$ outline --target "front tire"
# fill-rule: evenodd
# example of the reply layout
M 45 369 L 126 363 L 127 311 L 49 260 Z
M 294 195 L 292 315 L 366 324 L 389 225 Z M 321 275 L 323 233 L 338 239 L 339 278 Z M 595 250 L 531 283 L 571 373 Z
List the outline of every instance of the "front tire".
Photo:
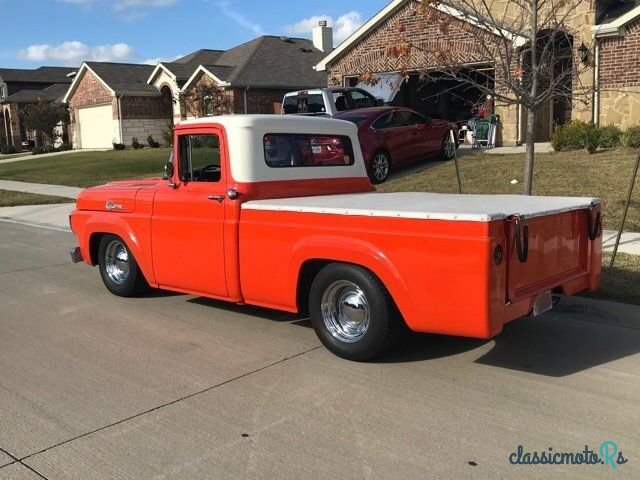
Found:
M 370 166 L 370 174 L 369 172 L 370 179 L 373 184 L 379 184 L 385 181 L 388 177 L 391 166 L 389 155 L 383 151 L 379 151 L 373 154 Z
M 440 154 L 441 158 L 445 160 L 449 160 L 453 158 L 455 154 L 456 146 L 455 141 L 451 141 L 451 131 L 447 131 L 447 132 L 442 141 L 441 151 Z
M 98 260 L 100 273 L 104 284 L 109 291 L 117 296 L 130 297 L 140 293 L 147 285 L 145 280 L 134 257 L 126 244 L 121 238 L 114 235 L 105 235 L 100 239 L 99 250 L 99 256 Z
M 334 263 L 326 266 L 318 273 L 311 285 L 309 303 L 311 322 L 317 335 L 325 347 L 335 354 L 343 358 L 356 361 L 365 361 L 380 355 L 391 348 L 397 341 L 400 335 L 402 326 L 397 310 L 389 293 L 379 279 L 371 272 L 358 266 Z

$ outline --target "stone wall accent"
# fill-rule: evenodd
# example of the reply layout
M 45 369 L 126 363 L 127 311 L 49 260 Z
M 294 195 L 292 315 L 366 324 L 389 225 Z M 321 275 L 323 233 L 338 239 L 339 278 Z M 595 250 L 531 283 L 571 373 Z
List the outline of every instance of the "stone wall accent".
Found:
M 162 136 L 162 131 L 166 128 L 168 120 L 166 119 L 156 119 L 149 118 L 145 119 L 122 119 L 122 142 L 129 147 L 132 143 L 132 138 L 136 137 L 140 143 L 147 147 L 147 138 L 150 134 L 158 142 L 163 143 Z
M 627 86 L 600 91 L 600 103 L 599 124 L 603 126 L 610 124 L 616 125 L 623 129 L 640 123 L 640 87 L 625 87 Z

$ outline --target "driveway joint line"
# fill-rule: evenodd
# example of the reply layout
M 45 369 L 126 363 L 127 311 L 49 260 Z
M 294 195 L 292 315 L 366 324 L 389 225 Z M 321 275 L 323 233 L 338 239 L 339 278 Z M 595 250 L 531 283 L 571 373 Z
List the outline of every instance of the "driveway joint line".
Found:
M 30 466 L 24 463 L 19 459 L 4 449 L 0 447 L 0 451 L 9 457 L 13 460 L 11 463 L 1 466 L 0 469 L 4 468 L 11 465 L 17 464 L 21 465 L 34 473 L 44 480 L 49 480 L 49 479 L 36 470 Z
M 319 345 L 276 361 L 261 367 L 229 379 L 201 390 L 173 400 L 109 424 L 60 442 L 56 444 L 25 456 L 15 460 L 21 463 L 25 460 L 79 439 L 121 424 L 134 419 L 189 399 L 213 390 L 217 388 L 247 377 L 306 354 L 324 347 Z
M 27 268 L 12 270 L 13 271 L 0 272 L 0 275 L 4 275 L 9 274 L 29 271 L 33 271 L 53 267 L 68 265 L 71 263 L 69 262 L 63 262 L 65 263 L 61 263 L 39 266 L 31 267 Z

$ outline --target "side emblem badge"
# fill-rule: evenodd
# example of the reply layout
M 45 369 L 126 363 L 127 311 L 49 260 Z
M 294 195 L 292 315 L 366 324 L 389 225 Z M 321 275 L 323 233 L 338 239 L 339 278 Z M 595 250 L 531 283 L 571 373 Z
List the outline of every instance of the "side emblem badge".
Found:
M 107 201 L 105 204 L 105 208 L 108 210 L 122 210 L 123 208 L 123 206 L 119 204 L 117 204 L 111 201 Z

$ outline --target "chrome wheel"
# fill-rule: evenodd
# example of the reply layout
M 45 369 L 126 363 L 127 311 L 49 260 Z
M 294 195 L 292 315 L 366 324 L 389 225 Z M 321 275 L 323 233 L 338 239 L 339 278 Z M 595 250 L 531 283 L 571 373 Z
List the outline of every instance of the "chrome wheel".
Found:
M 360 340 L 367 332 L 370 322 L 370 310 L 368 301 L 362 289 L 352 282 L 344 280 L 332 282 L 324 291 L 321 301 L 321 312 L 325 327 L 334 338 L 346 343 L 354 343 Z
M 381 182 L 385 180 L 388 175 L 389 171 L 389 161 L 386 155 L 382 152 L 377 152 L 372 161 L 371 167 L 373 176 L 377 182 Z
M 443 153 L 445 158 L 448 159 L 452 158 L 455 154 L 455 148 L 456 150 L 455 144 L 451 139 L 450 133 L 447 133 L 447 134 L 444 139 L 443 144 Z
M 104 262 L 105 271 L 109 279 L 116 285 L 121 285 L 126 281 L 129 276 L 130 271 L 129 254 L 125 245 L 119 240 L 113 240 L 106 246 Z

